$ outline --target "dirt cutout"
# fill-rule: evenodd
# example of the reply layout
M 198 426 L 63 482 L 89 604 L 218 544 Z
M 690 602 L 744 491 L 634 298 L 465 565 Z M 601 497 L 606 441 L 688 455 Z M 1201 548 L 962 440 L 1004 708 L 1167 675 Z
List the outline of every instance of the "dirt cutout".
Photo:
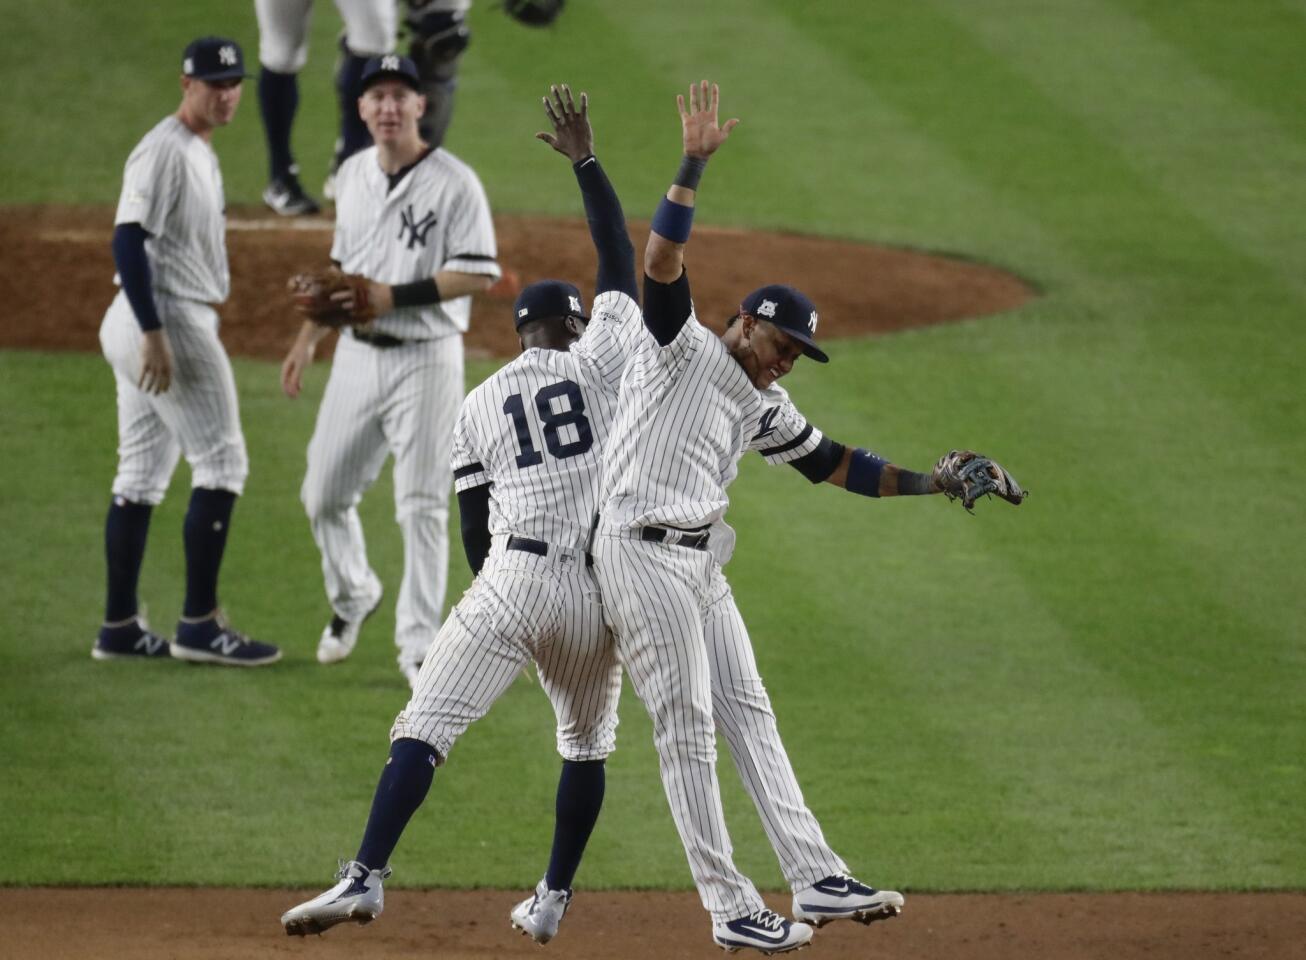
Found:
M 819 338 L 855 337 L 997 313 L 1015 308 L 1035 294 L 1029 285 L 1008 273 L 966 260 L 808 236 L 749 232 L 699 226 L 688 261 L 698 314 L 706 324 L 721 328 L 747 292 L 766 283 L 787 282 L 807 292 L 820 310 Z M 13 207 L 0 211 L 0 301 L 7 305 L 5 321 L 0 327 L 0 348 L 99 351 L 98 328 L 114 292 L 111 251 L 112 211 L 103 208 Z M 220 309 L 222 340 L 231 354 L 281 360 L 298 327 L 285 290 L 286 277 L 307 267 L 328 262 L 332 224 L 326 217 L 279 219 L 261 208 L 233 211 L 227 232 L 233 293 Z M 580 220 L 500 216 L 495 219 L 501 263 L 523 284 L 550 277 L 568 279 L 592 297 L 595 259 L 586 224 Z M 513 283 L 506 283 L 474 301 L 471 329 L 465 341 L 470 356 L 511 357 L 520 350 L 512 322 Z M 642 254 L 648 224 L 631 223 L 631 237 Z

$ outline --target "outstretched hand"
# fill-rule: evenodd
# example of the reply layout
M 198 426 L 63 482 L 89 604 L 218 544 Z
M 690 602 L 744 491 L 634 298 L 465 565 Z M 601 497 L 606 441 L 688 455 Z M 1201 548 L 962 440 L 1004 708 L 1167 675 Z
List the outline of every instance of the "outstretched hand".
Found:
M 714 83 L 710 85 L 704 79 L 699 85 L 690 85 L 688 110 L 684 95 L 677 95 L 677 103 L 682 123 L 684 153 L 688 156 L 705 159 L 710 156 L 722 145 L 739 122 L 737 118 L 728 120 L 724 125 L 718 125 L 719 86 Z
M 551 102 L 548 96 L 543 99 L 545 111 L 553 127 L 553 132 L 538 132 L 535 136 L 569 158 L 573 163 L 577 163 L 594 153 L 593 133 L 588 118 L 588 95 L 582 91 L 578 110 L 569 86 L 565 84 L 560 86 L 555 84 L 550 89 L 555 102 Z

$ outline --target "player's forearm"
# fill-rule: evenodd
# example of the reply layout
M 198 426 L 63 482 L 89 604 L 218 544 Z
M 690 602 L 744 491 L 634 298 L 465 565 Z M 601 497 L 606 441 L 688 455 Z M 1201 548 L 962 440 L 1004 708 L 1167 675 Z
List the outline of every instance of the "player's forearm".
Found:
M 296 340 L 300 346 L 307 348 L 314 348 L 330 332 L 330 328 L 306 319 L 302 324 Z
M 691 232 L 698 184 L 707 162 L 706 158 L 684 156 L 674 181 L 661 202 L 652 220 L 649 241 L 645 253 L 645 274 L 660 283 L 672 283 L 678 278 L 683 268 L 683 253 Z
M 440 270 L 434 278 L 439 289 L 442 301 L 483 292 L 491 287 L 494 282 L 494 278 L 484 274 L 476 274 L 446 270 Z
M 838 465 L 826 481 L 854 493 L 877 498 L 910 495 L 926 495 L 940 492 L 929 474 L 923 474 L 898 466 L 868 451 L 858 448 L 845 448 Z
M 145 240 L 149 235 L 139 223 L 123 223 L 116 226 L 112 240 L 112 250 L 116 269 L 124 292 L 142 331 L 147 332 L 161 329 L 162 325 L 153 294 L 151 270 L 145 248 Z
M 637 300 L 638 296 L 634 262 L 634 246 L 630 241 L 623 210 L 615 190 L 602 169 L 597 158 L 592 155 L 573 165 L 581 191 L 591 236 L 597 253 L 598 265 L 595 290 L 596 296 L 601 293 L 614 290 L 620 291 Z

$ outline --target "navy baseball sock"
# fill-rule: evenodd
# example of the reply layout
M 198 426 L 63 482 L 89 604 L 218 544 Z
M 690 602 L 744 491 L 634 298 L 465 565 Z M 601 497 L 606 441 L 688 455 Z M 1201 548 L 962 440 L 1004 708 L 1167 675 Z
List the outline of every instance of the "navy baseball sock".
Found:
M 297 75 L 292 73 L 280 73 L 262 66 L 258 82 L 258 95 L 269 155 L 270 180 L 289 176 L 294 162 L 291 147 L 291 133 L 299 99 Z
M 183 534 L 186 562 L 186 592 L 182 615 L 186 618 L 204 618 L 217 608 L 217 582 L 232 512 L 237 495 L 229 491 L 203 488 L 193 488 L 183 527 Z
M 411 817 L 422 804 L 432 783 L 438 753 L 430 745 L 414 739 L 402 738 L 392 742 L 390 754 L 377 785 L 370 813 L 356 860 L 371 869 L 379 870 L 385 867 Z
M 548 888 L 552 890 L 566 890 L 570 888 L 602 806 L 605 789 L 605 760 L 588 761 L 564 761 L 558 785 L 555 808 L 555 831 L 549 865 L 545 877 Z
M 111 500 L 105 524 L 105 551 L 107 571 L 106 623 L 118 623 L 129 619 L 138 613 L 137 589 L 153 507 L 148 504 L 135 503 L 115 495 Z
M 336 161 L 342 161 L 371 143 L 369 131 L 359 115 L 358 102 L 361 92 L 361 77 L 367 58 L 359 57 L 350 52 L 342 40 L 340 56 L 337 66 L 336 79 L 337 92 L 340 106 L 340 143 Z

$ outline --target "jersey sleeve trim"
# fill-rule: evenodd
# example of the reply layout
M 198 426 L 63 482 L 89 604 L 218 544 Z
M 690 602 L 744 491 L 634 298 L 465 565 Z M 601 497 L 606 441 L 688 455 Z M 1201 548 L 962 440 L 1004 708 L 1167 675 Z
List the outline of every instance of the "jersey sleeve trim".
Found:
M 483 464 L 477 462 L 459 468 L 454 471 L 454 479 L 457 480 L 485 470 Z
M 778 456 L 794 449 L 805 443 L 812 434 L 814 430 L 813 425 L 809 424 L 794 439 L 782 445 L 770 448 L 765 448 L 760 450 L 761 455 L 768 458 Z

